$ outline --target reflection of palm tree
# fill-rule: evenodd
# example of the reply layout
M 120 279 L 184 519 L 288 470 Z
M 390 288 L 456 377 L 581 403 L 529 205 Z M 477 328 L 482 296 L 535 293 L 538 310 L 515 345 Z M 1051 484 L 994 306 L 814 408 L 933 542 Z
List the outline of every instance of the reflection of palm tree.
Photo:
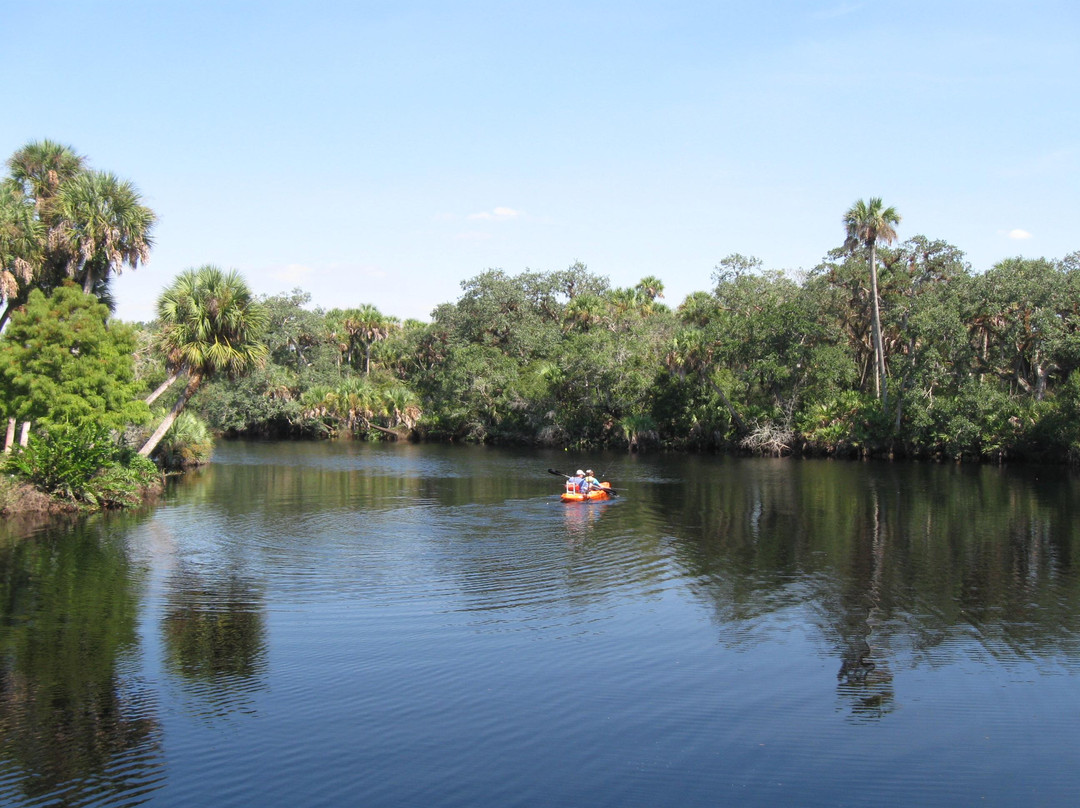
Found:
M 843 632 L 845 647 L 838 677 L 840 690 L 855 700 L 854 712 L 861 717 L 877 717 L 890 710 L 893 697 L 892 672 L 883 654 L 886 649 L 879 644 L 874 644 L 875 634 L 881 622 L 881 605 L 883 574 L 886 561 L 886 530 L 883 524 L 878 487 L 872 483 L 868 492 L 871 502 L 871 513 L 869 543 L 869 579 L 859 583 L 861 604 L 854 607 L 843 616 L 851 627 L 850 632 Z M 865 542 L 857 542 L 856 551 L 865 547 Z
M 196 690 L 217 711 L 233 711 L 247 701 L 247 694 L 262 686 L 262 672 L 265 664 L 266 632 L 261 597 L 251 585 L 232 575 L 222 580 L 208 579 L 190 572 L 182 572 L 171 581 L 171 593 L 162 625 L 169 668 L 183 680 L 203 685 Z
M 222 372 L 233 376 L 242 374 L 262 363 L 267 355 L 267 347 L 258 339 L 266 321 L 265 310 L 256 304 L 249 288 L 236 271 L 224 272 L 213 265 L 182 272 L 158 300 L 158 315 L 161 325 L 159 341 L 175 371 L 189 373 L 188 384 L 172 410 L 140 450 L 140 455 L 149 456 L 206 376 Z

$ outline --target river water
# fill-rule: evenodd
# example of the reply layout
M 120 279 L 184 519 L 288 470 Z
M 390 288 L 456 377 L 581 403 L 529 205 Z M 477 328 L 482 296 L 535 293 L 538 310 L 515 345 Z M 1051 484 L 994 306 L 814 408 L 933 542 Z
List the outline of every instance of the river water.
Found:
M 472 447 L 344 443 L 226 443 L 209 466 L 177 482 L 157 505 L 137 514 L 108 514 L 42 530 L 7 524 L 0 539 L 0 805 L 429 806 L 1080 805 L 1080 546 L 1075 508 L 1080 480 L 1061 470 L 654 455 L 593 457 Z M 621 493 L 609 502 L 563 505 L 552 468 L 567 472 L 593 464 Z

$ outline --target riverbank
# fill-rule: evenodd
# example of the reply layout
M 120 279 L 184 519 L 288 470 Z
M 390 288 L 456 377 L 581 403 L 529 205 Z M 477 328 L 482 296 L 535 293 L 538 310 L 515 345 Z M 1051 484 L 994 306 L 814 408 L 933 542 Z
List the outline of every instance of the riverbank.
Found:
M 136 507 L 154 501 L 164 490 L 164 478 L 151 485 L 142 486 L 125 498 L 123 502 L 92 502 L 61 499 L 48 495 L 30 484 L 19 480 L 11 475 L 2 475 L 0 479 L 0 518 L 45 518 L 65 515 L 82 514 L 122 507 Z

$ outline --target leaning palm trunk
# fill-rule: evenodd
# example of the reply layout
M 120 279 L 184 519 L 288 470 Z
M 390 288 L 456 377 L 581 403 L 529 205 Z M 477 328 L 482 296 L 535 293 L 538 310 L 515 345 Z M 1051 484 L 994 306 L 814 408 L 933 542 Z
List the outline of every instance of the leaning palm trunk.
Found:
M 723 390 L 715 381 L 709 380 L 709 384 L 718 395 L 728 411 L 731 418 L 740 432 L 745 433 L 749 431 L 747 424 L 739 414 L 730 400 Z
M 202 380 L 202 373 L 192 373 L 186 387 L 173 408 L 139 451 L 140 455 L 146 457 L 152 453 L 197 389 Z
M 173 384 L 184 370 L 182 369 L 173 373 L 157 388 L 145 399 L 145 404 L 150 405 Z

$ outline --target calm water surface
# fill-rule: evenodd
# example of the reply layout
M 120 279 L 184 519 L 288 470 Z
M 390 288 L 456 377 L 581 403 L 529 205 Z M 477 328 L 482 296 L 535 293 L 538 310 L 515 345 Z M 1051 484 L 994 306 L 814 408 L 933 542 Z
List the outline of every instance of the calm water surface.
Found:
M 211 466 L 180 481 L 156 507 L 140 514 L 108 515 L 45 530 L 7 524 L 0 539 L 0 805 L 366 806 L 1080 805 L 1080 543 L 1074 510 L 1079 481 L 1065 471 L 610 454 L 600 458 L 437 445 L 223 444 Z M 607 503 L 562 505 L 551 467 L 570 472 L 584 463 L 598 466 L 623 494 Z

